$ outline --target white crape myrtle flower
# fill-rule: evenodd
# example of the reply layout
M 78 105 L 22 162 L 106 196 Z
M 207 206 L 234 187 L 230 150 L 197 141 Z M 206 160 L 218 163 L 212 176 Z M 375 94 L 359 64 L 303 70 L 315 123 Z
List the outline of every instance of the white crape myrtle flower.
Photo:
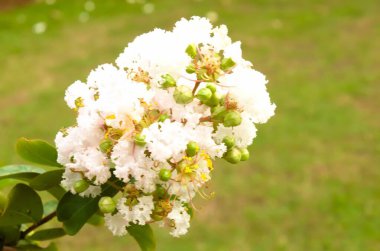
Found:
M 94 94 L 93 90 L 89 89 L 89 87 L 84 83 L 80 81 L 76 81 L 66 90 L 65 99 L 65 100 L 68 106 L 73 109 L 73 108 L 80 107 L 88 105 L 92 102 L 94 101 Z
M 180 202 L 175 202 L 172 210 L 168 215 L 168 219 L 172 220 L 174 224 L 170 233 L 172 235 L 175 237 L 178 237 L 187 233 L 190 226 L 190 216 Z
M 118 204 L 117 207 L 124 219 L 128 224 L 129 225 L 133 223 L 134 224 L 145 225 L 146 223 L 147 222 L 151 220 L 150 216 L 154 207 L 153 198 L 153 196 L 142 196 L 142 197 L 137 198 L 138 202 L 137 204 L 132 206 L 130 205 L 126 205 L 127 201 L 125 198 L 120 199 Z
M 248 146 L 252 144 L 253 140 L 256 136 L 256 132 L 257 130 L 254 124 L 253 120 L 250 116 L 250 115 L 244 112 L 242 115 L 243 119 L 241 124 L 235 127 L 225 127 L 224 125 L 220 124 L 217 129 L 213 136 L 216 142 L 220 142 L 221 143 L 226 136 L 233 136 L 235 139 L 236 145 L 243 148 Z
M 249 148 L 256 136 L 256 123 L 264 123 L 274 115 L 275 106 L 270 100 L 265 76 L 252 68 L 252 63 L 242 57 L 241 42 L 232 41 L 225 25 L 214 27 L 208 19 L 199 17 L 179 20 L 172 30 L 155 29 L 134 39 L 117 58 L 115 64 L 102 64 L 92 70 L 85 81 L 75 81 L 66 91 L 64 101 L 77 115 L 75 124 L 58 132 L 55 139 L 58 155 L 57 161 L 65 167 L 61 184 L 72 193 L 84 197 L 96 197 L 99 201 L 99 209 L 104 214 L 106 227 L 116 236 L 126 235 L 129 226 L 156 223 L 171 227 L 171 234 L 176 237 L 186 234 L 190 226 L 190 219 L 193 214 L 193 199 L 198 195 L 204 198 L 211 198 L 207 184 L 212 178 L 214 159 L 222 158 L 233 165 L 249 159 Z
M 105 214 L 105 226 L 116 236 L 122 236 L 127 234 L 127 228 L 125 227 L 129 226 L 128 221 L 124 219 L 124 217 L 121 213 L 117 213 L 113 215 L 109 213 L 107 214 Z
M 64 187 L 72 192 L 72 193 L 76 193 L 74 186 L 75 182 L 76 182 L 82 179 L 81 175 L 78 173 L 70 171 L 70 169 L 66 169 L 63 175 L 63 178 L 61 183 L 63 186 Z M 95 197 L 101 194 L 101 190 L 100 186 L 98 186 L 90 185 L 87 190 L 79 194 L 82 196 L 85 197 Z
M 189 138 L 186 128 L 182 123 L 178 122 L 172 122 L 168 120 L 152 124 L 150 127 L 144 129 L 142 133 L 146 137 L 147 147 L 150 152 L 153 159 L 164 162 L 168 159 L 172 158 L 176 159 L 181 158 L 188 142 Z
M 252 117 L 255 123 L 266 123 L 268 119 L 274 115 L 275 105 L 271 103 L 270 99 L 269 94 L 266 89 L 266 85 L 267 81 L 264 75 L 261 73 L 252 69 L 244 67 L 236 67 L 233 74 L 229 74 L 221 77 L 220 81 L 222 85 L 229 86 L 229 91 L 232 96 L 239 100 L 239 103 L 245 111 L 249 113 Z

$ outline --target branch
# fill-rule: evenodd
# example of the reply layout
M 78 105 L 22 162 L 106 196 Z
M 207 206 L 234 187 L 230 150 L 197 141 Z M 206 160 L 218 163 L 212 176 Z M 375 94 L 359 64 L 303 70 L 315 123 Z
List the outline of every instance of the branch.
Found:
M 56 211 L 53 212 L 43 218 L 39 221 L 34 224 L 25 230 L 26 231 L 21 232 L 20 239 L 24 239 L 30 232 L 42 225 L 46 223 L 55 217 L 57 213 Z

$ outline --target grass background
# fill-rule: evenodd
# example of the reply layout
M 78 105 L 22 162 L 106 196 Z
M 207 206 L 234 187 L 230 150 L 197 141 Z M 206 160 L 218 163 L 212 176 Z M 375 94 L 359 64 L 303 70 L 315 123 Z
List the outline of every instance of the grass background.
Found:
M 211 186 L 217 197 L 209 201 L 198 200 L 199 210 L 193 220 L 189 234 L 179 239 L 171 238 L 166 230 L 156 228 L 158 250 L 215 250 L 219 251 L 274 250 L 304 251 L 321 250 L 380 250 L 380 117 L 378 111 L 380 107 L 380 3 L 376 0 L 277 0 L 187 0 L 179 1 L 161 0 L 151 1 L 155 8 L 152 14 L 143 14 L 143 3 L 130 4 L 121 0 L 94 0 L 96 9 L 90 12 L 88 22 L 80 23 L 78 17 L 84 10 L 85 0 L 50 1 L 41 1 L 0 12 L 0 165 L 22 161 L 15 154 L 13 144 L 18 137 L 42 138 L 52 142 L 57 130 L 74 122 L 74 114 L 63 104 L 64 89 L 78 78 L 84 80 L 91 69 L 102 63 L 111 62 L 135 36 L 157 27 L 170 29 L 178 18 L 206 14 L 211 11 L 218 13 L 218 24 L 228 24 L 232 40 L 242 40 L 244 56 L 253 62 L 255 68 L 265 73 L 270 81 L 268 86 L 272 99 L 278 106 L 276 116 L 265 125 L 260 126 L 258 136 L 251 148 L 252 157 L 250 162 L 234 166 L 217 163 Z M 104 250 L 139 250 L 131 237 L 115 238 L 104 228 L 86 226 L 78 236 L 64 238 L 58 241 L 61 250 L 99 251 Z M 42 21 L 47 23 L 47 31 L 42 34 L 33 34 L 32 25 Z

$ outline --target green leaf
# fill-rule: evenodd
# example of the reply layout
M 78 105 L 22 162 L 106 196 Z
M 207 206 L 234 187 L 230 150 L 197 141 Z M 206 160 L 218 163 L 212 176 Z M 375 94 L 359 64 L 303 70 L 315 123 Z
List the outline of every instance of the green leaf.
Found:
M 127 228 L 128 233 L 137 241 L 142 251 L 152 251 L 156 250 L 156 245 L 154 235 L 150 225 L 147 224 L 142 226 L 140 225 L 132 225 L 128 227 Z
M 54 243 L 50 243 L 49 246 L 48 246 L 44 248 L 30 242 L 22 241 L 25 243 L 21 243 L 23 244 L 17 246 L 17 251 L 38 251 L 42 250 L 47 251 L 59 251 Z
M 104 224 L 104 217 L 98 214 L 93 214 L 95 215 L 92 215 L 90 219 L 86 222 L 94 226 L 100 226 Z
M 47 191 L 59 201 L 64 195 L 66 192 L 67 191 L 60 186 L 56 186 L 54 187 L 53 187 L 47 190 Z
M 58 203 L 59 202 L 55 200 L 52 200 L 45 202 L 43 206 L 44 210 L 43 215 L 48 215 L 52 213 L 56 210 Z
M 0 226 L 15 225 L 19 224 L 24 223 L 36 222 L 41 219 L 43 212 L 43 207 L 41 199 L 37 193 L 33 189 L 28 186 L 24 184 L 20 183 L 13 188 L 8 195 L 8 204 L 3 215 L 0 218 Z
M 15 245 L 19 239 L 20 235 L 20 227 L 18 226 L 0 226 L 0 243 L 3 242 L 4 244 L 11 245 Z
M 91 217 L 98 209 L 98 202 L 102 196 L 113 196 L 119 191 L 108 185 L 103 187 L 102 195 L 95 198 L 86 198 L 67 192 L 60 201 L 57 208 L 57 216 L 58 220 L 62 222 L 65 230 L 67 234 L 71 235 L 75 235 Z
M 45 170 L 41 168 L 25 165 L 8 165 L 10 166 L 6 166 L 0 167 L 0 180 L 9 179 L 16 179 L 24 181 L 28 181 L 39 175 L 41 173 L 45 172 Z
M 62 179 L 62 175 L 64 171 L 63 169 L 58 169 L 56 170 L 48 171 L 39 175 L 31 180 L 29 184 L 32 188 L 38 191 L 41 191 L 46 190 L 59 185 Z
M 63 236 L 66 234 L 63 228 L 52 228 L 50 229 L 46 229 L 38 231 L 27 237 L 27 239 L 32 240 L 43 241 L 58 238 Z
M 57 161 L 58 154 L 55 148 L 46 142 L 41 140 L 31 140 L 24 138 L 20 138 L 16 144 L 16 148 L 19 155 L 26 160 L 36 163 L 44 165 L 62 167 Z

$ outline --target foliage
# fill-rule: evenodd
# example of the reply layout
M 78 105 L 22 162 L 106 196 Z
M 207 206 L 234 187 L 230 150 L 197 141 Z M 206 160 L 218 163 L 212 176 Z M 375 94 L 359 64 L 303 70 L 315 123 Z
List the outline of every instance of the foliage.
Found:
M 54 243 L 50 243 L 47 247 L 42 247 L 39 241 L 47 241 L 67 235 L 74 235 L 87 223 L 98 225 L 100 221 L 96 216 L 98 209 L 98 202 L 101 196 L 93 198 L 85 198 L 64 191 L 60 184 L 63 171 L 61 167 L 56 161 L 57 153 L 54 147 L 43 141 L 39 140 L 29 140 L 22 137 L 17 143 L 17 150 L 20 155 L 27 160 L 38 164 L 42 164 L 51 167 L 43 168 L 30 165 L 17 165 L 5 166 L 0 168 L 0 181 L 7 180 L 16 180 L 20 182 L 13 186 L 6 197 L 1 197 L 0 204 L 0 250 L 4 247 L 12 248 L 17 248 L 17 250 L 39 250 L 52 251 L 57 249 Z M 147 251 L 155 250 L 155 244 L 151 227 L 147 226 L 130 226 L 128 230 L 131 234 L 136 239 L 142 250 Z M 102 196 L 116 196 L 117 190 L 113 187 L 109 185 L 103 188 Z M 54 218 L 58 218 L 59 226 L 40 230 L 43 225 Z M 45 202 L 43 205 L 43 198 L 40 193 L 44 191 L 49 193 L 56 199 Z M 10 186 L 14 183 L 8 183 Z

